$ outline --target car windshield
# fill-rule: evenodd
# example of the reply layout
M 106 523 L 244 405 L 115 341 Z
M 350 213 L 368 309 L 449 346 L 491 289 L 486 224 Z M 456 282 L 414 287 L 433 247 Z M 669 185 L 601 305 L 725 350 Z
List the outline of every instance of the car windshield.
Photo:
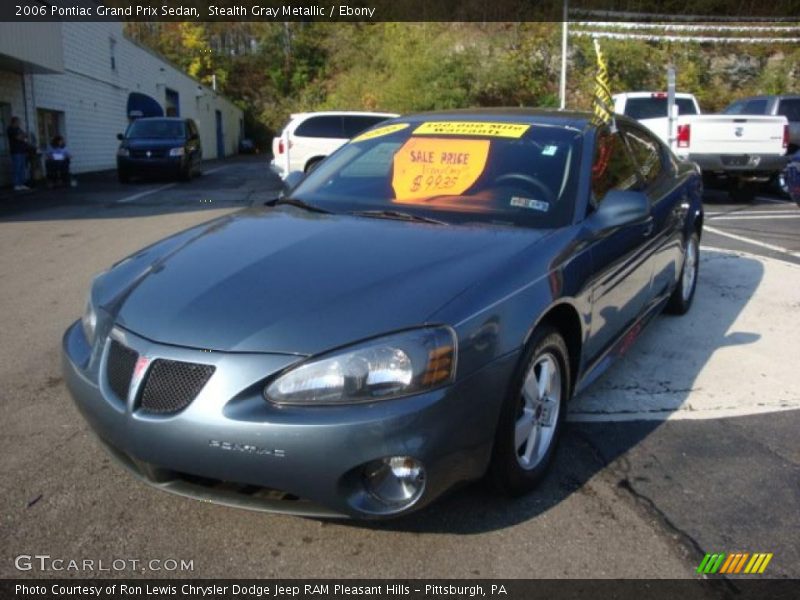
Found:
M 132 123 L 129 127 L 126 136 L 128 138 L 179 138 L 184 137 L 185 131 L 183 121 L 161 120 L 139 120 Z
M 624 114 L 638 120 L 664 117 L 668 117 L 668 101 L 667 97 L 657 96 L 651 97 L 629 98 L 625 104 Z M 697 110 L 695 104 L 690 98 L 676 98 L 675 103 L 678 108 L 679 115 L 697 115 Z
M 540 123 L 513 123 L 437 121 L 433 120 L 419 123 L 398 122 L 380 126 L 356 137 L 323 162 L 291 194 L 292 198 L 331 212 L 389 217 L 423 217 L 449 223 L 477 222 L 543 228 L 561 227 L 571 221 L 576 195 L 581 133 L 574 129 Z

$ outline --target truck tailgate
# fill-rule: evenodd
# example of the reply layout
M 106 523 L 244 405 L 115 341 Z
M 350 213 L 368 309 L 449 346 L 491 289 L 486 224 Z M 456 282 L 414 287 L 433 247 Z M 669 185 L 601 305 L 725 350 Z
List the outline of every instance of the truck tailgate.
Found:
M 780 116 L 701 115 L 692 117 L 687 116 L 678 119 L 679 124 L 687 123 L 691 125 L 691 139 L 688 151 L 695 154 L 783 154 L 787 151 L 783 145 L 784 135 L 784 128 L 787 123 L 787 118 Z M 687 148 L 680 148 L 678 152 L 685 152 Z

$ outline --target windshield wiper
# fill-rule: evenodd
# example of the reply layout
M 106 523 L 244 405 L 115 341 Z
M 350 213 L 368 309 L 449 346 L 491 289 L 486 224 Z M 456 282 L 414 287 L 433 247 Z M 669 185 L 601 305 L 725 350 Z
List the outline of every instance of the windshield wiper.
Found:
M 393 210 L 367 210 L 363 211 L 354 211 L 349 214 L 371 218 L 391 219 L 440 225 L 447 225 L 446 222 L 431 218 Z
M 266 206 L 290 205 L 312 212 L 324 214 L 331 214 L 331 211 L 315 206 L 297 198 L 283 197 L 265 202 Z

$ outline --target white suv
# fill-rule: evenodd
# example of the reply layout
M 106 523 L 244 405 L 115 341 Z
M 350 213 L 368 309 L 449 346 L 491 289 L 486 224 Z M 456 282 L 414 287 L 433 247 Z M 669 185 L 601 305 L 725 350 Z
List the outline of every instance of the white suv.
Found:
M 289 122 L 284 128 L 280 136 L 273 138 L 271 168 L 282 177 L 293 171 L 308 171 L 323 159 L 359 133 L 381 122 L 400 115 L 389 113 L 338 111 L 301 113 L 291 114 Z

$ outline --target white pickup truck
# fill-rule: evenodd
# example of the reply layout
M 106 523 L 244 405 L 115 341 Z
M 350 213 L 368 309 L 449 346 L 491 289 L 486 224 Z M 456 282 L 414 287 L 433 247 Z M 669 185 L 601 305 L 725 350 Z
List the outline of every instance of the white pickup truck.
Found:
M 666 143 L 680 157 L 698 164 L 706 177 L 728 180 L 730 194 L 737 201 L 751 201 L 758 186 L 782 171 L 788 161 L 786 156 L 789 139 L 788 120 L 782 116 L 702 115 L 694 95 L 679 92 L 674 97 L 678 114 L 673 120 L 673 130 L 669 131 L 667 96 L 666 92 L 629 92 L 613 95 L 615 112 L 638 120 Z

